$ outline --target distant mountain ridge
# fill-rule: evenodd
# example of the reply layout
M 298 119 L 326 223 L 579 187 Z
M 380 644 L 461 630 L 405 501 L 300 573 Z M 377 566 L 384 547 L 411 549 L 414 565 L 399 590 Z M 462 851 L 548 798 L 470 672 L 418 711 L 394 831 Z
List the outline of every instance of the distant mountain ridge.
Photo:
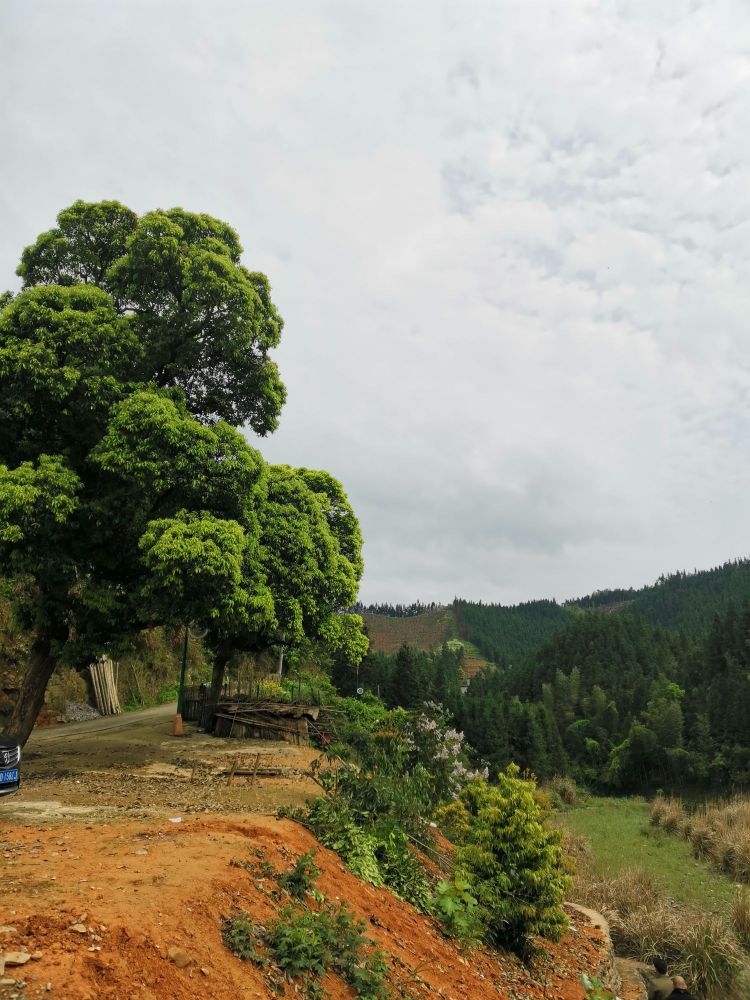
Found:
M 653 584 L 639 589 L 629 588 L 603 590 L 560 604 L 553 600 L 532 601 L 510 606 L 457 599 L 447 608 L 432 604 L 356 606 L 364 616 L 373 651 L 393 654 L 404 643 L 425 651 L 432 651 L 448 639 L 460 639 L 465 645 L 473 674 L 487 662 L 505 666 L 519 662 L 532 654 L 579 615 L 588 611 L 632 614 L 651 624 L 697 640 L 708 632 L 716 616 L 725 614 L 731 605 L 740 607 L 750 599 L 750 558 L 740 558 L 710 569 L 675 573 L 661 577 Z
M 707 570 L 695 570 L 691 573 L 679 572 L 660 577 L 654 584 L 638 589 L 598 591 L 586 597 L 569 602 L 565 605 L 586 609 L 595 608 L 606 610 L 614 604 L 621 604 L 630 613 L 640 616 L 649 623 L 696 638 L 707 632 L 716 616 L 724 614 L 731 604 L 742 605 L 750 598 L 750 558 L 740 558 Z

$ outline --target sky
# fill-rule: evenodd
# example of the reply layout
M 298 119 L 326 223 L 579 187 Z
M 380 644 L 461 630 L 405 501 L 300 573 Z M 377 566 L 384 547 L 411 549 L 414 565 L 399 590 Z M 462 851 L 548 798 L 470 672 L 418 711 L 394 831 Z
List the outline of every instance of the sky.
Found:
M 327 469 L 343 482 L 363 526 L 366 568 L 360 593 L 363 602 L 451 601 L 454 596 L 510 603 L 542 597 L 569 598 L 612 586 L 639 586 L 668 571 L 708 567 L 750 553 L 750 336 L 750 11 L 745 0 L 464 0 L 199 0 L 1 0 L 0 16 L 0 288 L 16 288 L 19 253 L 74 200 L 118 199 L 139 212 L 176 206 L 221 217 L 239 231 L 248 267 L 268 273 L 286 327 L 276 358 L 289 393 L 279 430 L 266 440 L 247 435 L 270 461 Z

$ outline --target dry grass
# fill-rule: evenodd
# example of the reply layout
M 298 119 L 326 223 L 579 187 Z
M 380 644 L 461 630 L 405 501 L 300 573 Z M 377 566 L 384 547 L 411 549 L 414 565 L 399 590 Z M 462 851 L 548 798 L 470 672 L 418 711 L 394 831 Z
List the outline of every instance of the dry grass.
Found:
M 579 800 L 579 793 L 575 782 L 572 778 L 565 776 L 554 776 L 547 782 L 545 786 L 552 796 L 557 798 L 561 804 L 569 806 L 574 806 L 578 804 Z
M 736 934 L 739 940 L 746 949 L 750 950 L 750 891 L 743 887 L 739 887 L 730 909 L 730 918 Z
M 685 810 L 680 800 L 657 796 L 651 806 L 651 822 L 666 832 L 679 835 L 690 842 L 695 857 L 708 860 L 735 881 L 750 883 L 750 796 L 738 795 L 728 800 L 705 806 L 691 814 Z
M 652 825 L 660 826 L 666 833 L 677 833 L 684 828 L 687 816 L 680 800 L 675 798 L 666 798 L 660 795 L 652 801 L 650 812 Z
M 575 850 L 575 899 L 604 913 L 609 923 L 617 953 L 650 962 L 658 956 L 664 957 L 675 974 L 684 975 L 696 994 L 710 998 L 742 997 L 744 993 L 740 981 L 744 966 L 744 957 L 738 935 L 728 920 L 695 906 L 685 906 L 670 898 L 661 884 L 644 870 L 632 869 L 612 878 L 595 876 L 582 844 L 568 842 Z

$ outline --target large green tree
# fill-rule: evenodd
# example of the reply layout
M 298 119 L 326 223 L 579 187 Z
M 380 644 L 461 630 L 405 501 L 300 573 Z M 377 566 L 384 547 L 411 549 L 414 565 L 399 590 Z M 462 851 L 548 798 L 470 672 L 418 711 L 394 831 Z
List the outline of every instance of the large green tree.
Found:
M 276 647 L 278 653 L 278 674 L 282 673 L 284 649 L 299 645 L 304 638 L 318 640 L 326 652 L 339 655 L 352 664 L 359 663 L 367 649 L 368 642 L 362 631 L 362 618 L 345 611 L 355 600 L 363 566 L 361 552 L 362 540 L 359 525 L 341 485 L 329 473 L 276 465 L 268 467 L 263 497 L 259 507 L 260 532 L 259 563 L 263 579 L 273 597 L 274 615 L 250 623 L 229 623 L 214 632 L 215 659 L 208 704 L 214 704 L 220 695 L 226 664 L 234 648 L 256 652 Z
M 57 662 L 79 663 L 145 625 L 201 620 L 224 645 L 246 636 L 359 631 L 336 613 L 353 601 L 361 568 L 359 528 L 339 484 L 325 473 L 312 473 L 309 487 L 301 475 L 270 469 L 234 427 L 247 424 L 261 436 L 275 428 L 286 393 L 268 351 L 277 345 L 283 324 L 272 302 L 267 279 L 240 264 L 241 248 L 235 231 L 218 220 L 177 209 L 138 215 L 116 202 L 76 203 L 58 215 L 57 225 L 24 251 L 19 268 L 25 289 L 0 304 L 0 574 L 26 581 L 14 611 L 35 632 L 28 668 L 8 731 L 23 742 L 28 736 Z M 293 581 L 282 562 L 287 556 L 298 574 Z

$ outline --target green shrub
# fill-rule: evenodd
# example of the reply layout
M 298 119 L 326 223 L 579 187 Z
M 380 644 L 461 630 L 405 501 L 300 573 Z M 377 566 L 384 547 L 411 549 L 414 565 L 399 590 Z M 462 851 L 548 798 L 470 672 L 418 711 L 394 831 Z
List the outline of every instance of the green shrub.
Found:
M 278 879 L 280 886 L 297 899 L 302 899 L 307 895 L 313 895 L 315 891 L 315 881 L 320 874 L 320 869 L 315 866 L 313 862 L 316 852 L 311 850 L 300 857 L 293 868 L 288 872 L 281 874 Z
M 367 833 L 357 824 L 349 804 L 343 799 L 327 796 L 317 799 L 311 806 L 307 816 L 307 820 L 320 842 L 325 846 L 339 854 L 349 870 L 359 878 L 378 887 L 384 884 L 378 861 L 375 852 L 377 843 L 374 837 Z
M 472 817 L 471 826 L 465 845 L 457 850 L 457 874 L 474 887 L 486 929 L 486 938 L 493 944 L 523 953 L 527 949 L 529 936 L 538 934 L 557 941 L 569 925 L 561 905 L 571 882 L 565 871 L 560 832 L 545 827 L 535 798 L 533 782 L 520 779 L 517 765 L 510 766 L 498 776 L 498 786 L 493 788 L 480 778 L 466 786 L 460 797 Z
M 471 829 L 470 814 L 460 798 L 454 800 L 450 803 L 439 807 L 435 814 L 435 819 L 443 834 L 454 843 L 463 844 Z
M 266 968 L 271 962 L 290 977 L 302 979 L 304 992 L 310 998 L 322 996 L 321 978 L 331 969 L 354 989 L 355 995 L 365 1000 L 385 1000 L 390 995 L 386 983 L 388 971 L 386 956 L 364 935 L 365 923 L 356 918 L 343 903 L 337 907 L 325 906 L 318 911 L 289 905 L 281 910 L 278 919 L 264 926 L 254 922 L 244 912 L 224 921 L 222 935 L 225 945 L 237 956 Z
M 390 818 L 376 825 L 366 816 L 355 811 L 350 800 L 339 796 L 320 797 L 310 806 L 306 820 L 322 844 L 339 854 L 349 870 L 360 879 L 378 887 L 387 885 L 397 896 L 426 912 L 430 893 L 429 881 L 419 860 L 409 846 L 408 836 L 395 820 Z
M 159 689 L 156 696 L 156 700 L 158 704 L 166 704 L 177 700 L 179 691 L 179 685 L 177 681 L 163 686 Z
M 470 884 L 457 876 L 452 879 L 439 882 L 430 903 L 430 911 L 441 923 L 446 934 L 467 944 L 471 944 L 481 939 L 483 932 L 483 927 L 478 910 L 477 899 L 472 893 Z
M 424 913 L 428 910 L 430 895 L 430 885 L 422 865 L 410 847 L 407 835 L 399 827 L 395 827 L 378 836 L 375 852 L 382 878 L 386 886 L 399 898 L 408 902 Z

